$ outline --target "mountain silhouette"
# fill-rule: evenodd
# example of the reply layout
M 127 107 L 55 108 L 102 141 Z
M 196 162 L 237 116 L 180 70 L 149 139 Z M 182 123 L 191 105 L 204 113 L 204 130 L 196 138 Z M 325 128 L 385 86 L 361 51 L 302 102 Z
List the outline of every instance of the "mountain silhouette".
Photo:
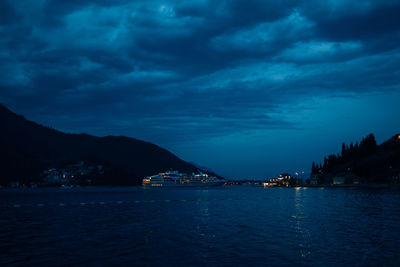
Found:
M 14 181 L 25 183 L 34 182 L 46 168 L 62 167 L 73 162 L 81 161 L 91 164 L 104 166 L 104 175 L 95 179 L 92 184 L 113 185 L 137 185 L 141 183 L 143 177 L 171 169 L 186 173 L 197 172 L 198 168 L 191 164 L 180 159 L 169 151 L 151 143 L 123 136 L 114 136 L 98 137 L 85 134 L 71 134 L 62 132 L 27 120 L 23 117 L 12 112 L 0 103 L 0 125 L 2 125 L 0 132 L 0 184 L 4 185 Z
M 317 176 L 320 183 L 332 183 L 332 178 L 336 176 L 345 177 L 352 177 L 357 176 L 359 181 L 363 183 L 400 183 L 400 134 L 395 135 L 380 145 L 377 145 L 374 134 L 369 134 L 360 141 L 360 143 L 342 144 L 342 149 L 340 154 L 332 154 L 324 158 L 323 163 L 320 164 L 313 162 L 312 167 L 312 175 Z

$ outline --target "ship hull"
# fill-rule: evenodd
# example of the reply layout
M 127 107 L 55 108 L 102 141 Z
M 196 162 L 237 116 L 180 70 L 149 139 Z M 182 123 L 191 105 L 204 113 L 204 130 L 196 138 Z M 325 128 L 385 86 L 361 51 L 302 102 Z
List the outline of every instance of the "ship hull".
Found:
M 200 174 L 191 174 L 193 175 L 182 174 L 177 171 L 167 171 L 169 172 L 160 173 L 156 175 L 145 177 L 142 182 L 142 185 L 146 187 L 206 187 L 222 185 L 224 181 L 200 172 Z
M 181 184 L 169 183 L 152 183 L 142 184 L 142 186 L 147 187 L 207 187 L 218 186 L 223 185 L 223 182 L 220 182 L 216 183 L 185 183 Z

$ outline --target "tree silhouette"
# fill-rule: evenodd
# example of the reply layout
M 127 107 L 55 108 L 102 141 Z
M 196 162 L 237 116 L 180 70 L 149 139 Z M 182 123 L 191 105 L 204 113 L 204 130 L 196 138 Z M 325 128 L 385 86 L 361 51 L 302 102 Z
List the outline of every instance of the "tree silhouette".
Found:
M 338 154 L 331 154 L 323 158 L 323 165 L 313 162 L 312 169 L 312 173 L 318 173 L 322 175 L 320 179 L 326 182 L 332 177 L 336 175 L 342 176 L 347 175 L 359 176 L 367 182 L 381 183 L 395 180 L 398 178 L 390 178 L 393 177 L 398 177 L 400 183 L 400 137 L 396 135 L 386 142 L 379 146 L 377 145 L 375 137 L 373 134 L 369 134 L 359 142 L 351 142 L 349 145 L 343 142 L 341 146 L 341 152 Z

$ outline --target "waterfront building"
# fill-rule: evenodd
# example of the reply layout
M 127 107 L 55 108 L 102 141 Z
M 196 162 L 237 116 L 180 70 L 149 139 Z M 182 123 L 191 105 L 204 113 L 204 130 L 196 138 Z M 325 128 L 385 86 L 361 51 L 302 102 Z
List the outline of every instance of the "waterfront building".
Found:
M 341 184 L 345 184 L 346 182 L 346 177 L 342 177 L 338 176 L 339 177 L 333 177 L 333 183 L 334 185 Z

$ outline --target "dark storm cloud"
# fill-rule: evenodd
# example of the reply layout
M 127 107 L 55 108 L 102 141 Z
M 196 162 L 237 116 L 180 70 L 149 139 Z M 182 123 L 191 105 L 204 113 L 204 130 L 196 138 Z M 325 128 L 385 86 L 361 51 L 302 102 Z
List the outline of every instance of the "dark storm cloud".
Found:
M 247 130 L 297 127 L 281 109 L 281 105 L 298 103 L 309 96 L 353 95 L 368 92 L 380 92 L 386 90 L 399 90 L 400 40 L 400 1 L 323 1 L 226 1 L 113 1 L 109 0 L 63 1 L 2 1 L 0 5 L 0 101 L 44 121 L 57 121 L 61 128 L 72 130 L 85 129 L 98 134 L 119 133 L 119 129 L 126 129 L 124 133 L 149 140 L 162 133 L 169 139 L 216 136 Z
M 332 5 L 327 7 L 324 2 L 313 2 L 311 6 L 304 8 L 305 14 L 317 22 L 317 34 L 323 37 L 333 40 L 352 40 L 375 39 L 386 35 L 386 34 L 399 31 L 400 19 L 398 15 L 400 11 L 400 2 L 396 0 L 382 1 L 365 1 L 361 2 L 349 1 L 339 1 L 336 3 L 332 0 Z
M 0 1 L 0 10 L 2 10 L 2 13 L 0 19 L 0 25 L 6 25 L 10 24 L 14 22 L 18 19 L 17 16 L 16 12 L 12 5 L 6 1 Z

